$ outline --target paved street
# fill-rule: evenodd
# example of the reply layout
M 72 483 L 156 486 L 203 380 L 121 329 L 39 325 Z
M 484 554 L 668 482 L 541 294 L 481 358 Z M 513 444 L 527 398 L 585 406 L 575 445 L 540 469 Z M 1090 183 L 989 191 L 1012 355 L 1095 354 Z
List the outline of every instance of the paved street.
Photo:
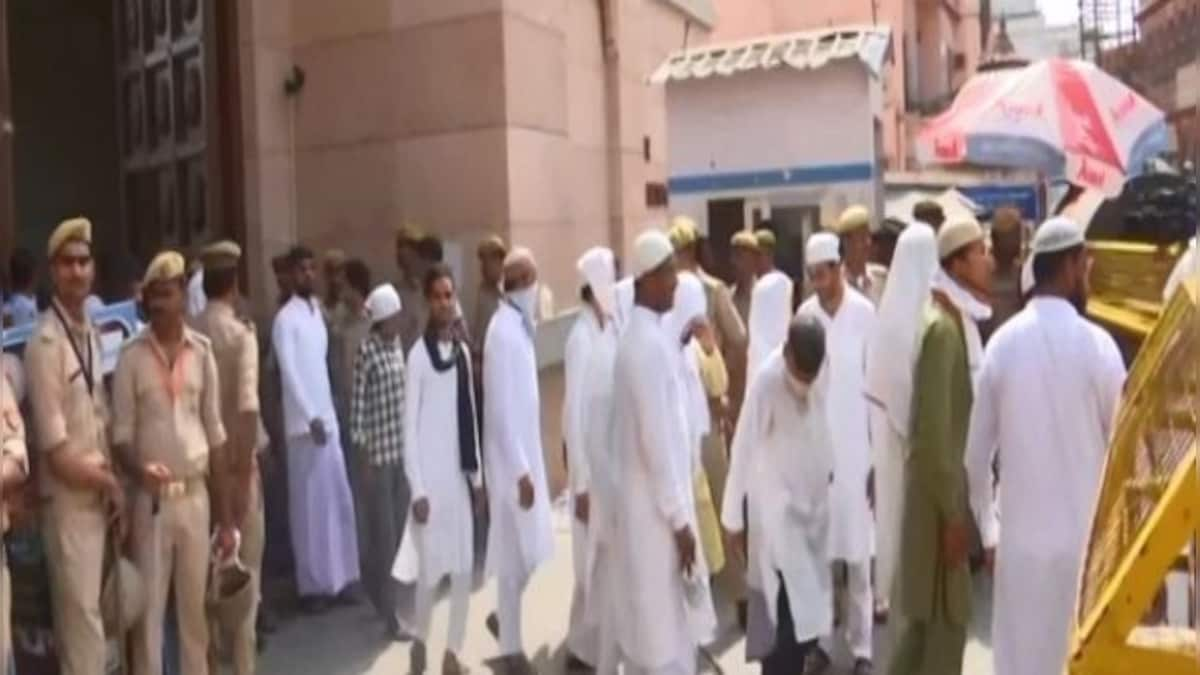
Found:
M 367 605 L 312 617 L 296 618 L 283 624 L 261 657 L 259 672 L 265 675 L 405 675 L 409 669 L 409 648 L 407 644 L 386 643 L 382 638 L 381 626 Z M 555 559 L 535 576 L 527 593 L 524 625 L 526 645 L 540 673 L 563 673 L 563 641 L 566 631 L 572 580 L 569 540 L 564 513 L 558 513 L 555 518 L 558 541 Z M 465 661 L 477 675 L 489 673 L 488 660 L 495 654 L 496 644 L 484 627 L 485 616 L 495 607 L 495 586 L 490 583 L 477 590 L 473 596 L 465 649 Z M 723 672 L 730 675 L 758 673 L 758 667 L 744 664 L 742 642 L 729 630 L 715 651 Z M 964 673 L 971 675 L 991 675 L 990 653 L 984 632 L 977 630 L 967 649 Z M 429 646 L 429 673 L 439 673 L 446 629 L 447 609 L 443 601 L 434 613 L 432 641 Z M 877 645 L 886 644 L 884 630 L 875 636 Z M 734 622 L 728 612 L 722 617 L 725 627 Z M 987 604 L 977 601 L 976 607 L 986 610 Z M 877 673 L 885 672 L 880 662 Z M 987 597 L 981 588 L 977 596 Z

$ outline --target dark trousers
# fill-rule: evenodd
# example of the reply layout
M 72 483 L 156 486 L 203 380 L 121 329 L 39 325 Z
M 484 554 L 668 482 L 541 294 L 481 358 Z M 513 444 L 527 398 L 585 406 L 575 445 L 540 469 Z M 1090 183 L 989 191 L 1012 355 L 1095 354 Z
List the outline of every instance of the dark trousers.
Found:
M 392 464 L 366 467 L 366 474 L 363 478 L 366 531 L 368 535 L 363 541 L 366 590 L 370 601 L 385 621 L 392 625 L 398 620 L 404 625 L 410 624 L 413 616 L 414 588 L 400 585 L 391 575 L 392 566 L 403 535 L 410 508 L 410 492 L 401 461 Z
M 778 579 L 780 584 L 777 600 L 777 617 L 774 649 L 762 661 L 762 675 L 797 675 L 803 672 L 804 664 L 807 654 L 818 644 L 816 639 L 801 643 L 796 640 L 793 621 L 785 585 L 781 574 Z

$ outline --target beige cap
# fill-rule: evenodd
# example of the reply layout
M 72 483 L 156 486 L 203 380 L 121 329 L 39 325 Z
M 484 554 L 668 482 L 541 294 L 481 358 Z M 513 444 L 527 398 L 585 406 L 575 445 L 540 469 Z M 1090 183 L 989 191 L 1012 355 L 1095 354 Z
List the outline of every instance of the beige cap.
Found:
M 758 248 L 763 249 L 774 249 L 777 243 L 775 233 L 768 229 L 758 229 L 754 234 Z
M 943 226 L 938 232 L 937 239 L 939 260 L 945 260 L 969 244 L 984 240 L 984 231 L 978 222 L 973 219 L 955 220 Z
M 852 205 L 843 211 L 831 229 L 838 235 L 844 235 L 857 230 L 870 227 L 871 217 L 870 212 L 865 206 L 859 205 Z
M 182 255 L 175 251 L 168 250 L 160 253 L 151 261 L 146 270 L 143 279 L 143 284 L 148 285 L 156 282 L 172 280 L 178 278 L 184 277 L 186 273 L 186 262 Z
M 344 265 L 347 260 L 347 254 L 341 249 L 334 248 L 325 252 L 322 259 L 325 265 L 341 266 Z
M 503 239 L 495 234 L 480 241 L 477 248 L 477 255 L 481 257 L 488 256 L 493 256 L 502 257 L 507 255 L 508 248 Z
M 735 233 L 732 237 L 730 242 L 732 247 L 739 248 L 744 248 L 753 250 L 757 250 L 758 246 L 758 241 L 754 233 L 743 230 Z
M 671 219 L 671 223 L 668 232 L 668 236 L 673 246 L 677 250 L 693 245 L 699 240 L 699 231 L 694 220 L 690 217 L 685 215 L 677 215 Z
M 53 258 L 61 247 L 70 241 L 80 241 L 90 246 L 92 242 L 92 224 L 88 219 L 81 217 L 64 220 L 58 225 L 49 238 L 47 252 L 48 257 Z
M 402 223 L 397 229 L 396 234 L 397 240 L 409 242 L 414 244 L 422 239 L 424 232 L 420 226 L 410 222 Z
M 203 249 L 200 254 L 200 260 L 205 269 L 217 269 L 235 267 L 243 254 L 241 248 L 235 241 L 223 240 L 211 244 Z

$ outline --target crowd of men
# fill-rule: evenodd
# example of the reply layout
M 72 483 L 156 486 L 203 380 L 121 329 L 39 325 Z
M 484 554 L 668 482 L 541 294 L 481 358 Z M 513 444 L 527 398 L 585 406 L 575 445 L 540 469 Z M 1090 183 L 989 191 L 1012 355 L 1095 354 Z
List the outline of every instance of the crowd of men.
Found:
M 805 243 L 803 281 L 774 268 L 776 239 L 769 229 L 739 232 L 730 241 L 736 281 L 732 288 L 707 272 L 705 238 L 686 216 L 636 237 L 624 279 L 613 250 L 595 246 L 578 259 L 581 310 L 565 345 L 563 419 L 575 575 L 567 639 L 568 667 L 600 673 L 687 675 L 718 632 L 716 603 L 736 603 L 749 660 L 767 675 L 827 672 L 844 650 L 854 675 L 873 672 L 873 626 L 890 621 L 889 674 L 960 674 L 970 612 L 972 532 L 980 540 L 982 569 L 996 576 L 994 649 L 997 674 L 1058 675 L 1064 664 L 1083 546 L 1125 370 L 1113 339 L 1083 318 L 1089 263 L 1080 226 L 1060 217 L 1038 226 L 1027 252 L 1019 213 L 1001 209 L 987 230 L 969 216 L 946 220 L 936 204 L 922 203 L 909 221 L 888 220 L 873 232 L 871 212 L 855 205 Z M 533 253 L 491 237 L 478 247 L 481 283 L 469 321 L 438 241 L 405 227 L 395 237 L 399 280 L 375 285 L 364 262 L 297 246 L 273 262 L 280 293 L 267 340 L 261 346 L 239 290 L 240 247 L 220 241 L 202 250 L 192 270 L 180 253 L 165 250 L 149 263 L 136 291 L 147 324 L 122 346 L 110 387 L 103 380 L 99 337 L 87 310 L 95 273 L 90 222 L 75 218 L 58 226 L 46 246 L 52 298 L 42 313 L 18 305 L 37 324 L 24 352 L 24 392 L 0 377 L 0 488 L 8 495 L 36 468 L 59 658 L 65 675 L 104 673 L 106 640 L 130 628 L 131 673 L 204 675 L 226 654 L 238 675 L 254 673 L 261 577 L 291 553 L 297 594 L 309 612 L 354 601 L 359 580 L 390 638 L 411 641 L 412 672 L 425 671 L 432 608 L 448 579 L 450 615 L 442 673 L 460 673 L 476 553 L 486 530 L 486 573 L 496 576 L 497 612 L 487 620 L 505 672 L 532 673 L 522 637 L 522 599 L 534 572 L 555 554 L 534 336 L 547 304 Z M 105 572 L 127 555 L 145 592 L 134 617 L 106 622 Z M 32 263 L 19 259 L 12 278 L 31 291 Z M 264 457 L 281 460 L 284 479 L 262 478 Z M 164 634 L 177 635 L 178 654 L 164 647 Z M 29 435 L 18 407 L 28 401 Z M 0 583 L 3 616 L 11 593 Z

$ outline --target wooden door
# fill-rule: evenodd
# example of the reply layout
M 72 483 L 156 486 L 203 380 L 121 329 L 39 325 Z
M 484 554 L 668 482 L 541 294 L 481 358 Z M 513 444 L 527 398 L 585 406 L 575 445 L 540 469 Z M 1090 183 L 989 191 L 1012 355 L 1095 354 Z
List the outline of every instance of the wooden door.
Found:
M 120 132 L 121 209 L 129 245 L 144 260 L 166 246 L 190 253 L 195 247 L 214 238 L 213 216 L 221 211 L 212 186 L 219 184 L 214 140 L 218 138 L 211 71 L 210 38 L 215 15 L 213 0 L 115 0 L 118 121 Z
M 0 273 L 0 279 L 6 279 L 8 258 L 13 246 L 16 234 L 14 222 L 13 189 L 13 166 L 12 162 L 13 136 L 8 49 L 8 13 L 7 0 L 0 0 L 0 263 L 4 271 Z

